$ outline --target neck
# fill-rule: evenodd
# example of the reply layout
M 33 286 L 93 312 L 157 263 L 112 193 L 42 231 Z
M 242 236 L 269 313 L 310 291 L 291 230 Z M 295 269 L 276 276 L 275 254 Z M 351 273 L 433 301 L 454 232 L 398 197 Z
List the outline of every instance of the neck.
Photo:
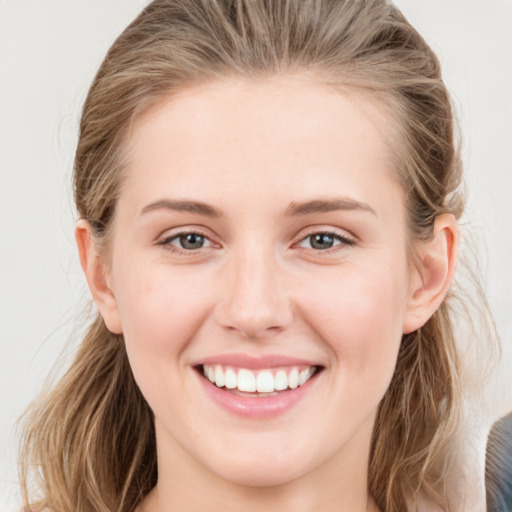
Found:
M 184 453 L 179 445 L 168 446 L 164 443 L 158 443 L 158 471 L 159 477 L 157 485 L 144 501 L 138 512 L 169 512 L 181 510 L 201 510 L 229 512 L 233 511 L 256 512 L 267 509 L 276 509 L 282 512 L 309 512 L 316 509 L 325 512 L 380 512 L 368 493 L 367 481 L 369 446 L 364 446 L 356 439 L 328 461 L 323 461 L 316 469 L 292 480 L 264 486 L 245 485 L 228 480 L 210 471 L 191 457 Z
M 217 489 L 212 493 L 198 486 L 184 488 L 181 483 L 175 483 L 172 487 L 160 484 L 156 486 L 144 501 L 138 512 L 169 512 L 180 510 L 207 510 L 213 512 L 227 512 L 243 510 L 249 512 L 259 512 L 266 509 L 272 510 L 277 508 L 281 512 L 309 512 L 313 510 L 321 510 L 325 512 L 379 512 L 381 511 L 365 491 L 358 496 L 354 496 L 354 489 L 350 489 L 349 496 L 343 496 L 340 492 L 323 494 L 311 489 L 300 488 L 299 492 L 291 486 L 281 486 L 274 488 L 259 488 Z

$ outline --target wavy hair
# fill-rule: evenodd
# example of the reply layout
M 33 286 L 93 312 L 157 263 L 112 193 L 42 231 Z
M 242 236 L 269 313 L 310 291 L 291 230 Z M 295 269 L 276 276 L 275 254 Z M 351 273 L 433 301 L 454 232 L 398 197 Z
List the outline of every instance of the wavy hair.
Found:
M 439 62 L 429 46 L 391 2 L 383 0 L 157 0 L 148 5 L 112 45 L 91 86 L 83 108 L 74 168 L 74 198 L 79 215 L 91 223 L 96 243 L 106 247 L 124 172 L 123 143 L 133 120 L 152 105 L 180 90 L 229 76 L 257 79 L 283 74 L 305 73 L 319 82 L 359 91 L 385 105 L 393 122 L 389 141 L 397 175 L 405 193 L 411 244 L 430 238 L 436 216 L 448 212 L 460 219 L 464 202 L 460 190 L 462 167 L 454 132 L 454 119 L 450 98 L 442 80 Z M 35 402 L 25 422 L 21 467 L 26 509 L 45 507 L 52 512 L 131 512 L 157 483 L 157 470 L 153 414 L 136 385 L 128 363 L 122 336 L 110 334 L 99 315 L 88 331 L 68 372 L 55 387 Z M 443 477 L 455 457 L 450 447 L 460 421 L 462 391 L 452 317 L 453 289 L 428 322 L 415 332 L 403 336 L 395 373 L 378 411 L 371 444 L 368 489 L 378 506 L 386 512 L 414 510 L 421 495 L 445 511 L 450 510 L 449 493 Z M 33 478 L 41 492 L 39 501 L 31 498 L 28 489 Z

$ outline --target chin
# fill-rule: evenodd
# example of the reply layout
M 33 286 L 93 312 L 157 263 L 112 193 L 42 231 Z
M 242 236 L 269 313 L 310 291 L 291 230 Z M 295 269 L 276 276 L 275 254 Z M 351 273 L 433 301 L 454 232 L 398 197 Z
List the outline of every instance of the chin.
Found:
M 273 487 L 285 485 L 300 477 L 300 472 L 295 473 L 288 469 L 269 467 L 258 469 L 244 467 L 234 471 L 224 472 L 218 476 L 238 486 L 259 488 L 264 487 Z
M 293 454 L 280 454 L 280 456 L 275 453 L 271 454 L 265 451 L 259 450 L 259 452 L 252 455 L 243 457 L 234 453 L 232 459 L 219 464 L 220 460 L 211 469 L 221 478 L 234 484 L 249 487 L 270 487 L 284 485 L 289 483 L 299 478 L 304 474 L 308 472 L 308 468 L 303 464 L 304 457 L 294 457 Z

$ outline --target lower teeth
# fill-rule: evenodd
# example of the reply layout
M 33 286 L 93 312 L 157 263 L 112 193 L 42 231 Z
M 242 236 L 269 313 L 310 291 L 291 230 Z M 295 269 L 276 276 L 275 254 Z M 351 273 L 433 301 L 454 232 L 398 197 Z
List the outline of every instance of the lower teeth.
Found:
M 221 388 L 223 389 L 239 396 L 246 397 L 267 397 L 276 396 L 283 392 L 283 391 L 277 392 L 276 391 L 272 392 L 246 392 L 240 391 L 236 389 L 232 389 L 230 390 L 226 388 Z M 287 390 L 289 389 L 285 390 L 284 391 L 289 391 Z

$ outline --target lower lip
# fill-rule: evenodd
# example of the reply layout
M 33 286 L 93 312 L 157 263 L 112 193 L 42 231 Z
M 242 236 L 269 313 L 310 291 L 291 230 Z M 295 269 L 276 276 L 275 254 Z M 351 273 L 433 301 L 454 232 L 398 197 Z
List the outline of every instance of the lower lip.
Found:
M 235 394 L 224 388 L 220 388 L 213 384 L 198 372 L 196 372 L 199 379 L 204 389 L 212 400 L 226 410 L 239 416 L 255 419 L 262 419 L 274 417 L 284 413 L 293 407 L 300 401 L 305 398 L 318 379 L 320 372 L 315 373 L 306 383 L 292 390 L 283 391 L 276 395 L 270 396 L 258 397 L 242 396 Z

